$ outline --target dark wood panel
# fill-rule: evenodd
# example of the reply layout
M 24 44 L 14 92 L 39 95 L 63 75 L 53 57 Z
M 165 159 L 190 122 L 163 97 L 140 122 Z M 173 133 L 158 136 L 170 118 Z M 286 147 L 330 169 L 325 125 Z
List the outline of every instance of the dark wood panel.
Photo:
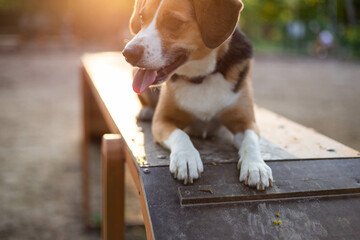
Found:
M 333 160 L 279 161 L 272 161 L 267 163 L 272 167 L 275 180 L 275 187 L 264 192 L 258 192 L 248 188 L 238 181 L 239 174 L 235 163 L 223 164 L 215 166 L 209 164 L 205 165 L 205 171 L 201 179 L 196 181 L 192 186 L 183 186 L 180 181 L 174 180 L 167 167 L 150 167 L 147 173 L 141 171 L 154 233 L 155 239 L 358 239 L 360 232 L 360 195 L 341 195 L 333 194 L 323 198 L 313 197 L 291 198 L 255 201 L 231 202 L 220 204 L 211 204 L 181 205 L 178 195 L 178 188 L 195 188 L 209 186 L 229 185 L 233 188 L 243 189 L 246 194 L 251 193 L 255 196 L 262 196 L 284 190 L 302 190 L 290 185 L 298 181 L 303 183 L 312 182 L 304 189 L 313 189 L 317 181 L 325 181 L 319 185 L 337 189 L 341 188 L 340 183 L 347 187 L 343 176 L 352 176 L 347 178 L 354 187 L 357 183 L 360 187 L 360 159 L 343 159 Z M 283 225 L 273 224 L 274 220 L 281 220 Z M 326 179 L 334 178 L 333 182 L 325 183 Z M 338 180 L 339 184 L 330 185 Z M 201 192 L 205 195 L 211 193 Z M 304 188 L 301 184 L 297 187 Z M 280 217 L 275 216 L 278 212 Z
M 360 194 L 360 158 L 353 158 L 351 159 L 337 159 L 325 160 L 325 159 L 297 161 L 282 161 L 282 164 L 269 162 L 270 167 L 275 168 L 277 173 L 286 172 L 290 169 L 294 170 L 287 177 L 273 175 L 281 180 L 276 180 L 273 187 L 265 190 L 267 191 L 257 191 L 238 183 L 232 184 L 218 184 L 190 186 L 183 186 L 178 188 L 180 203 L 184 205 L 191 204 L 200 204 L 223 203 L 241 201 L 284 199 L 297 198 L 320 197 L 325 197 L 331 195 L 337 195 Z M 223 174 L 233 170 L 229 166 L 221 168 L 223 169 L 216 174 Z M 299 169 L 308 169 L 306 173 L 302 171 L 299 173 Z
M 245 186 L 239 184 L 217 185 L 204 185 L 183 187 L 179 187 L 178 192 L 181 205 L 200 204 L 225 203 L 231 202 L 252 201 L 261 200 L 259 201 L 274 200 L 285 200 L 294 198 L 323 197 L 338 195 L 342 196 L 347 195 L 360 194 L 360 185 L 353 179 L 347 178 L 343 178 L 339 180 L 323 180 L 279 181 L 271 188 L 265 192 L 256 192 L 256 190 L 249 189 Z M 284 188 L 278 188 L 279 184 Z

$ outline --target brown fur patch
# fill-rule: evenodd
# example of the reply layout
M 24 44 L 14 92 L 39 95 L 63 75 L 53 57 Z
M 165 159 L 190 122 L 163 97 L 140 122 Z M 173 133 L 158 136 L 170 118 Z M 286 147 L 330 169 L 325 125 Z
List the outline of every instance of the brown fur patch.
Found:
M 239 15 L 242 9 L 243 5 L 240 0 L 201 0 L 193 1 L 195 12 L 196 19 L 198 23 L 200 30 L 201 36 L 205 44 L 209 48 L 215 48 L 221 45 L 233 32 L 238 21 Z
M 211 52 L 211 49 L 207 48 L 201 38 L 199 27 L 196 21 L 193 6 L 191 0 L 172 1 L 164 0 L 159 12 L 157 19 L 157 28 L 160 34 L 162 41 L 164 51 L 173 51 L 177 49 L 185 49 L 190 53 L 189 60 L 195 60 L 202 59 Z
M 234 134 L 239 133 L 243 133 L 247 129 L 251 129 L 255 131 L 259 136 L 259 130 L 256 124 L 254 109 L 253 95 L 253 91 L 251 82 L 251 78 L 246 78 L 244 86 L 241 91 L 241 95 L 235 105 L 221 113 L 220 118 L 221 122 Z
M 245 80 L 249 77 L 252 67 L 252 59 L 247 59 L 240 63 L 234 65 L 230 67 L 226 74 L 225 78 L 229 81 L 234 83 L 234 87 L 232 91 L 237 92 L 242 88 L 245 83 Z

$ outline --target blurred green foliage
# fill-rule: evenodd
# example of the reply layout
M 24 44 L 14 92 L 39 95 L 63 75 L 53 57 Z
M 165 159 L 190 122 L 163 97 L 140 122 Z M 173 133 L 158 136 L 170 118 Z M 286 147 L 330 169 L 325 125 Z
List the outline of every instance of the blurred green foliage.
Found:
M 241 15 L 240 23 L 243 30 L 250 38 L 254 42 L 255 48 L 265 51 L 282 51 L 309 54 L 314 54 L 314 49 L 319 43 L 319 34 L 326 29 L 334 38 L 329 54 L 339 57 L 360 57 L 360 0 L 258 0 L 243 0 L 245 7 Z

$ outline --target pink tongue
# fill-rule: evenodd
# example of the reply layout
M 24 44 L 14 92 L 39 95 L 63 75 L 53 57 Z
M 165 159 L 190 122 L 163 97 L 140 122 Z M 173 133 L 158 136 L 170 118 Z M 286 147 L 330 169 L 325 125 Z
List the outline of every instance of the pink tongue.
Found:
M 134 76 L 133 83 L 133 90 L 137 93 L 139 94 L 143 92 L 155 81 L 156 77 L 157 74 L 155 70 L 144 70 L 138 69 Z

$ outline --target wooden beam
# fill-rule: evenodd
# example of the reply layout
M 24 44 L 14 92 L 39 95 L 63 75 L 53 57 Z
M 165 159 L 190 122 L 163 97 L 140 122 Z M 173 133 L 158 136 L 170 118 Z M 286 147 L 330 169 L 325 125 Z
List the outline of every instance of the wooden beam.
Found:
M 125 218 L 124 213 L 125 193 L 124 189 L 125 181 L 125 173 L 124 168 L 125 158 L 123 148 L 123 143 L 120 135 L 116 134 L 104 134 L 102 141 L 102 191 L 103 196 L 102 207 L 102 235 L 104 240 L 120 239 L 125 239 Z
M 89 126 L 89 99 L 91 98 L 89 88 L 86 77 L 86 73 L 85 68 L 81 68 L 81 85 L 82 107 L 82 148 L 81 165 L 82 195 L 82 201 L 83 223 L 85 228 L 90 227 L 90 196 L 89 175 L 89 143 L 90 139 Z

